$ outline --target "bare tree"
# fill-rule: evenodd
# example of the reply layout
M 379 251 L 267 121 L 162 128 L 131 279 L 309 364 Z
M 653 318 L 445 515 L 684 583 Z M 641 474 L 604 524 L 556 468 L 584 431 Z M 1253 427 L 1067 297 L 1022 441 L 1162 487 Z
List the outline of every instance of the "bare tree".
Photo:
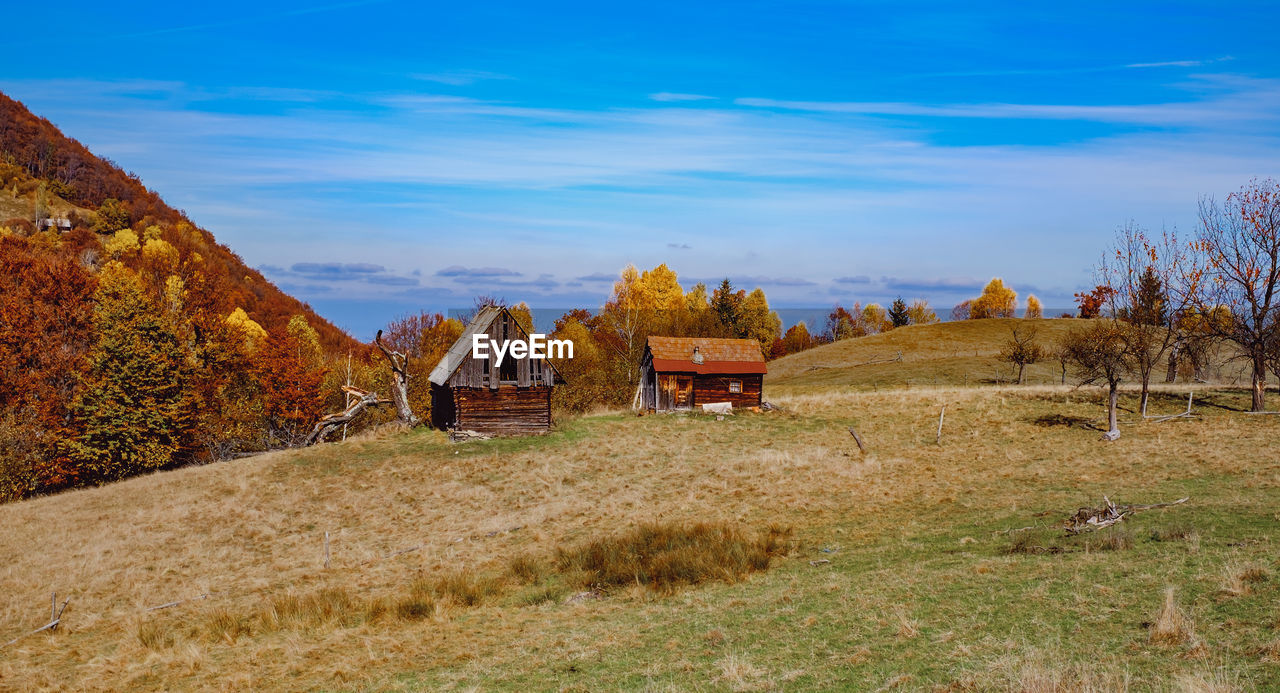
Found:
M 402 422 L 410 426 L 416 425 L 420 421 L 410 407 L 408 395 L 410 375 L 408 371 L 408 358 L 405 353 L 388 349 L 381 340 L 383 330 L 378 330 L 375 339 L 375 343 L 388 359 L 392 372 L 392 398 L 396 408 L 398 417 Z
M 1045 355 L 1045 350 L 1036 340 L 1038 330 L 1034 327 L 1017 326 L 1012 329 L 1011 338 L 1005 342 L 999 355 L 1001 359 L 1018 367 L 1018 385 L 1025 384 L 1025 367 L 1041 360 Z
M 1239 191 L 1231 193 L 1221 204 L 1210 198 L 1202 198 L 1199 207 L 1200 227 L 1197 246 L 1203 254 L 1204 289 L 1198 293 L 1200 312 L 1208 314 L 1220 305 L 1230 311 L 1231 319 L 1218 328 L 1220 336 L 1236 344 L 1252 369 L 1252 411 L 1264 411 L 1268 348 L 1277 336 L 1277 290 L 1280 286 L 1280 190 L 1273 179 L 1253 180 Z
M 1061 342 L 1061 350 L 1082 384 L 1105 384 L 1108 388 L 1108 430 L 1103 436 L 1104 440 L 1114 441 L 1120 437 L 1118 426 L 1118 386 L 1130 367 L 1130 349 L 1128 338 L 1131 333 L 1118 321 L 1094 321 L 1086 327 L 1069 332 Z
M 1146 416 L 1151 376 L 1157 366 L 1178 340 L 1178 332 L 1171 328 L 1174 316 L 1182 315 L 1195 292 L 1196 276 L 1188 271 L 1188 251 L 1174 231 L 1164 231 L 1155 238 L 1135 223 L 1129 222 L 1117 230 L 1113 244 L 1104 254 L 1096 273 L 1101 285 L 1106 287 L 1107 318 L 1121 321 L 1128 332 L 1127 340 L 1131 367 L 1141 383 L 1139 411 Z

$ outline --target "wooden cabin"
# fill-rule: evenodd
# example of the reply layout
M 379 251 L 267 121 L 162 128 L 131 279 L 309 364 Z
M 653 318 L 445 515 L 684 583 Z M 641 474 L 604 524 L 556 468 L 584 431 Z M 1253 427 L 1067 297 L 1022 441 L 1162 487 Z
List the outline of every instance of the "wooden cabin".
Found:
M 757 407 L 761 405 L 763 377 L 767 370 L 759 342 L 752 339 L 734 339 L 649 336 L 641 363 L 641 376 L 635 403 L 637 408 L 658 411 L 689 410 L 704 404 L 730 402 L 734 408 Z
M 551 394 L 558 375 L 553 366 L 544 359 L 505 357 L 497 368 L 491 367 L 495 360 L 474 358 L 472 352 L 475 334 L 485 334 L 491 342 L 506 343 L 512 340 L 529 340 L 529 336 L 505 307 L 490 306 L 481 309 L 431 373 L 432 423 L 437 429 L 473 431 L 489 435 L 520 435 L 547 432 L 551 425 Z

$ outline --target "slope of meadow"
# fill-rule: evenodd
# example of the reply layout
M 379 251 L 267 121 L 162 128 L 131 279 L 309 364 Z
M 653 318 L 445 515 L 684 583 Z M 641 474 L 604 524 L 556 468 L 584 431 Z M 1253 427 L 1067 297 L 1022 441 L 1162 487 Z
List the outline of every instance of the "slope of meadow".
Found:
M 28 636 L 0 651 L 0 689 L 268 689 L 743 690 L 803 689 L 1002 690 L 1247 690 L 1280 686 L 1280 570 L 1272 537 L 1280 527 L 1280 421 L 1239 413 L 1248 397 L 1237 391 L 1197 392 L 1197 419 L 1123 424 L 1124 438 L 1104 445 L 1089 423 L 1102 413 L 1097 392 L 1052 386 L 950 387 L 860 391 L 811 384 L 766 392 L 784 411 L 726 417 L 601 415 L 565 420 L 549 436 L 452 444 L 440 433 L 418 430 L 186 469 L 0 506 L 0 642 L 46 623 L 50 591 L 71 597 L 62 629 Z M 788 553 L 764 571 L 659 593 L 637 585 L 586 592 L 557 567 L 557 551 L 655 521 L 681 526 L 712 520 L 753 532 L 779 523 L 794 529 Z M 1080 506 L 1101 503 L 1104 497 L 1139 505 L 1191 496 L 1186 504 L 1138 513 L 1115 529 L 1069 538 L 1056 525 Z M 1185 393 L 1159 392 L 1153 411 L 1177 411 Z M 773 372 L 804 374 L 800 357 L 830 359 L 814 349 Z M 941 443 L 934 438 L 941 405 L 948 408 Z M 847 431 L 859 430 L 869 450 L 861 454 Z M 324 566 L 324 532 L 330 533 L 330 565 Z M 148 607 L 205 595 L 161 610 Z M 953 347 L 919 345 L 941 355 Z
M 909 326 L 866 337 L 842 340 L 770 361 L 767 382 L 774 386 L 837 386 L 869 389 L 934 385 L 960 385 L 995 384 L 1016 379 L 1016 371 L 998 357 L 1001 347 L 1010 338 L 1014 328 L 1037 331 L 1037 341 L 1047 348 L 1073 328 L 1078 328 L 1088 322 L 1074 319 L 1027 320 L 1014 318 L 995 318 Z M 1029 367 L 1027 383 L 1053 384 L 1061 381 L 1057 360 L 1048 359 Z M 901 361 L 882 362 L 896 357 L 900 352 Z

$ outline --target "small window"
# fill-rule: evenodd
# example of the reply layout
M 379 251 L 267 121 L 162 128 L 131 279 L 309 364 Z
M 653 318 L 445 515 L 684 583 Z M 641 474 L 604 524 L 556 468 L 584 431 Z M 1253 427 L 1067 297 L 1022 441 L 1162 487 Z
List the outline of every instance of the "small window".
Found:
M 729 383 L 729 393 L 742 393 L 742 380 L 731 380 Z

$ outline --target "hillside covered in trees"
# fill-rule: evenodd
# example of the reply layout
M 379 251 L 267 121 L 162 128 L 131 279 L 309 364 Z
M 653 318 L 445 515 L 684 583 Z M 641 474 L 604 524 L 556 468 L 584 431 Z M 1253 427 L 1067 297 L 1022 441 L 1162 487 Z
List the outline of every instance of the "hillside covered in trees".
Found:
M 359 369 L 368 370 L 369 349 L 314 313 L 310 307 L 285 294 L 132 175 L 99 157 L 17 102 L 0 93 L 0 194 L 11 217 L 0 219 L 0 390 L 8 394 L 0 406 L 0 499 L 117 478 L 141 471 L 214 459 L 289 444 L 312 425 L 320 413 L 343 403 L 337 387 L 324 387 L 351 353 Z

